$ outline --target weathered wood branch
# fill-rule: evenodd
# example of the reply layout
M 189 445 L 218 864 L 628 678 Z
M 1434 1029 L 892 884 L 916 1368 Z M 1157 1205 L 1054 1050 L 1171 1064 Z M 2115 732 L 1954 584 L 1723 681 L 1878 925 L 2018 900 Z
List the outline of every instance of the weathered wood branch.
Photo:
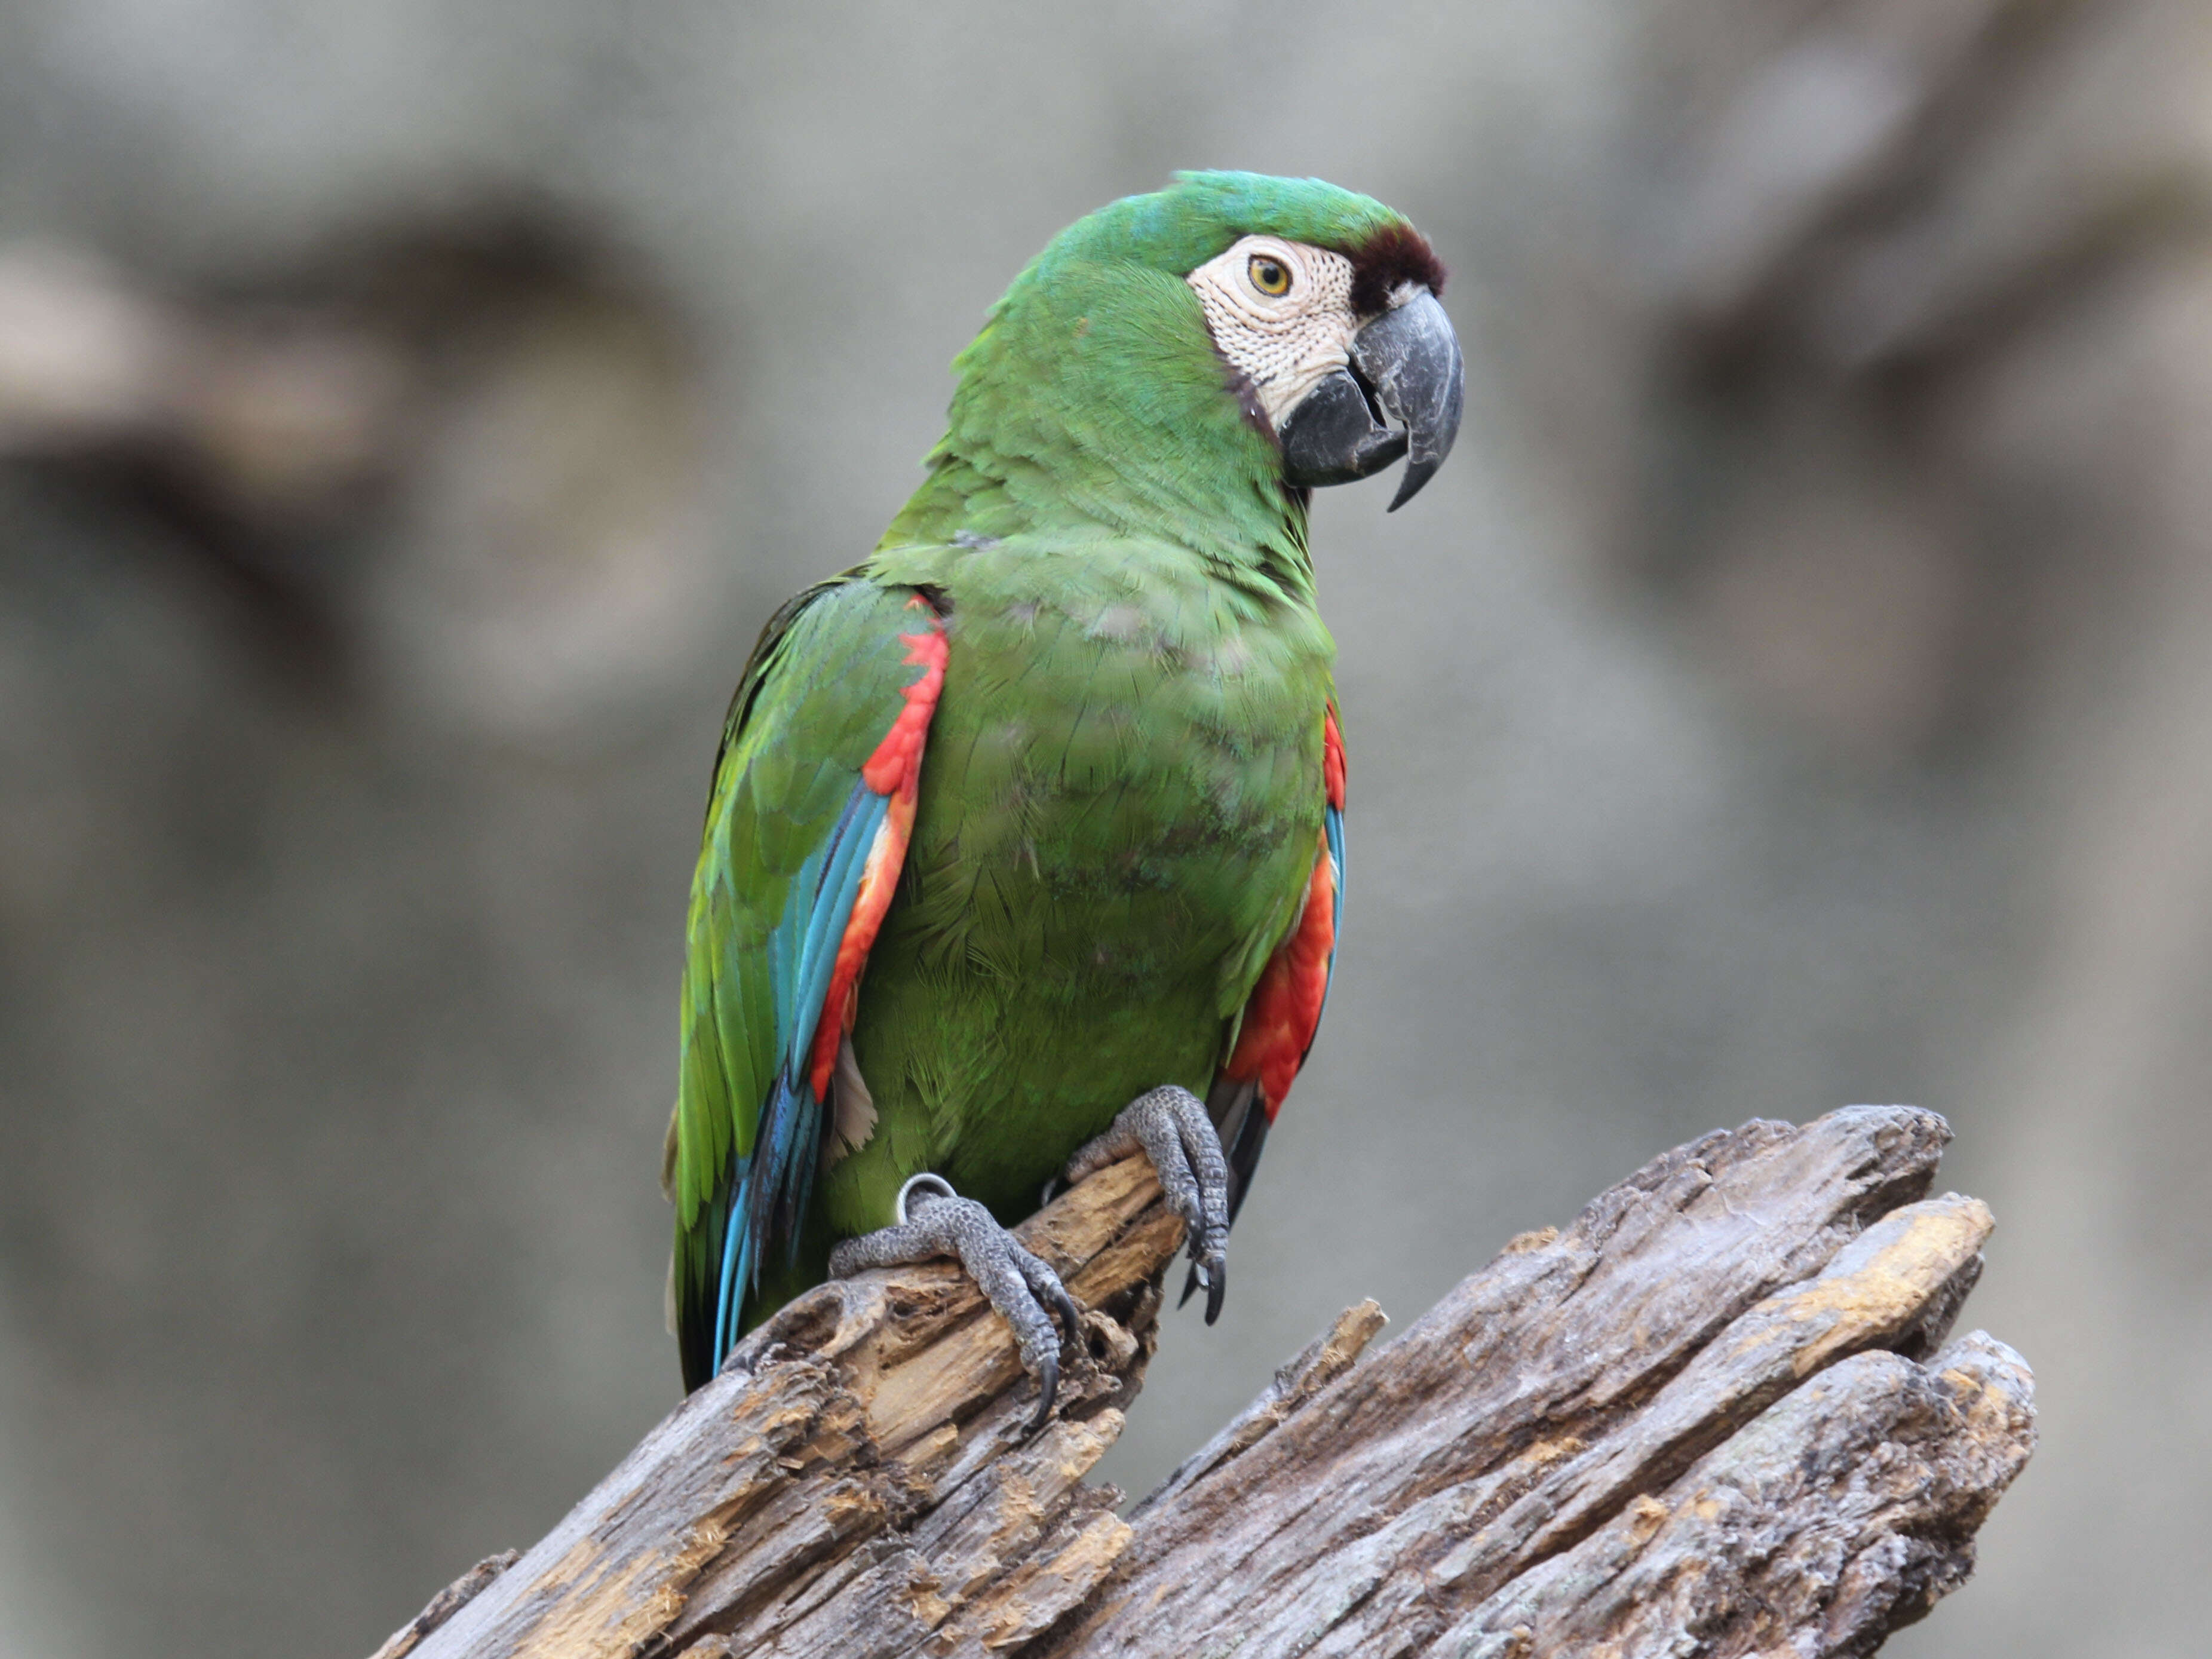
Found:
M 1083 1479 L 1117 1434 L 1153 1345 L 1160 1281 L 1181 1236 L 1141 1158 L 1101 1170 L 1024 1227 L 1091 1313 L 1058 1419 L 1025 1440 L 1033 1395 L 1003 1325 L 950 1263 L 877 1273 L 810 1291 L 749 1338 L 726 1374 L 680 1406 L 538 1546 L 502 1572 L 487 1562 L 396 1635 L 379 1659 L 541 1656 L 1213 1655 L 1866 1654 L 1966 1577 L 1976 1528 L 2033 1450 L 2032 1377 L 2018 1355 L 1982 1333 L 1946 1341 L 1993 1224 L 1978 1200 L 1925 1196 L 1948 1131 L 1937 1116 L 1908 1108 L 1852 1108 L 1802 1127 L 1759 1121 L 1674 1150 L 1591 1203 L 1567 1230 L 1521 1237 L 1393 1343 L 1360 1362 L 1382 1316 L 1366 1303 L 1285 1366 L 1259 1400 L 1123 1520 L 1115 1492 Z

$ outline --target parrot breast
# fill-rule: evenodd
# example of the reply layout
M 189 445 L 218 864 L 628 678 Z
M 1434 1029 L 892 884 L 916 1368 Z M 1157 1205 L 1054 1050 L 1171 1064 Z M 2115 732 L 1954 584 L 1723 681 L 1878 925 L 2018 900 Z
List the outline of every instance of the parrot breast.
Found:
M 945 599 L 948 653 L 902 881 L 871 956 L 853 1027 L 854 1049 L 878 1121 L 870 1142 L 824 1177 L 829 1221 L 841 1233 L 883 1225 L 904 1176 L 932 1169 L 1010 1218 L 1028 1213 L 1042 1183 L 1137 1094 L 1173 1082 L 1204 1097 L 1227 1051 L 1234 1022 L 1305 900 L 1326 802 L 1323 736 L 1334 647 L 1310 607 L 1259 599 L 1210 574 L 1182 550 L 1123 544 L 1111 562 L 998 544 L 967 549 L 928 578 Z

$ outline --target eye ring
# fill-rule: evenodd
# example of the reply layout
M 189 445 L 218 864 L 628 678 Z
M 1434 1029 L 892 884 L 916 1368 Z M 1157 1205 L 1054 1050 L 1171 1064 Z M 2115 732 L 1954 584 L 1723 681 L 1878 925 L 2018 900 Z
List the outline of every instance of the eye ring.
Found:
M 1248 279 L 1257 292 L 1267 297 L 1280 297 L 1288 293 L 1291 285 L 1291 271 L 1285 262 L 1272 255 L 1261 253 L 1253 255 L 1248 262 Z

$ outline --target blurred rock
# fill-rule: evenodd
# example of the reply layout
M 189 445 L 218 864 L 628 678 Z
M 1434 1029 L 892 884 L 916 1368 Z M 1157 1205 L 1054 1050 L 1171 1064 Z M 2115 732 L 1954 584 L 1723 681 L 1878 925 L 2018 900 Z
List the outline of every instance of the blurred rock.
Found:
M 2166 0 L 2099 6 L 1968 0 L 1909 6 L 1866 0 L 1814 9 L 1705 82 L 1692 106 L 1657 112 L 1678 182 L 1639 247 L 1653 351 L 1645 515 L 1619 527 L 1614 555 L 1667 593 L 1728 676 L 1796 724 L 1880 763 L 2017 744 L 2045 779 L 2023 815 L 2051 887 L 2015 1012 L 1992 1028 L 1975 1097 L 2008 1104 L 1987 1182 L 2016 1228 L 1994 1258 L 1996 1307 L 2028 1351 L 2047 1355 L 2049 1458 L 1984 1547 L 1988 1577 L 1954 1612 L 1893 1644 L 1905 1654 L 2057 1653 L 2083 1638 L 2055 1629 L 2094 1608 L 2094 1647 L 2146 1655 L 2195 1651 L 2203 1637 L 2183 1592 L 2212 1557 L 2203 1493 L 2212 1473 L 2204 1401 L 2207 1117 L 2212 1056 L 2201 1017 L 2212 962 L 2212 11 Z M 1699 46 L 1775 25 L 1771 9 L 1716 0 L 1666 14 L 1666 49 L 1694 62 Z
M 0 453 L 21 455 L 60 453 L 112 444 L 155 430 L 167 416 L 184 348 L 179 321 L 145 296 L 130 290 L 110 268 L 85 254 L 48 245 L 0 248 Z
M 136 501 L 258 613 L 309 672 L 447 732 L 561 753 L 619 735 L 695 660 L 726 582 L 701 503 L 702 440 L 694 365 L 668 298 L 633 268 L 551 222 L 493 205 L 442 224 L 403 223 L 337 234 L 295 270 L 242 271 L 179 298 L 89 254 L 44 245 L 0 250 L 0 453 L 58 472 L 83 489 Z
M 549 261 L 466 301 L 455 326 L 430 319 L 418 351 L 438 388 L 411 434 L 415 464 L 398 489 L 389 550 L 363 580 L 361 601 L 380 685 L 414 717 L 547 753 L 617 740 L 660 705 L 713 641 L 731 584 L 722 542 L 706 520 L 699 477 L 705 461 L 693 355 L 665 303 L 643 288 Z
M 1670 8 L 1655 25 L 1655 45 L 1694 89 L 1647 113 L 1665 184 L 1628 242 L 1653 337 L 1642 477 L 1656 481 L 1614 534 L 1616 553 L 1680 597 L 1711 650 L 1760 699 L 1869 756 L 1911 752 L 1986 726 L 2059 659 L 2053 648 L 2117 617 L 2097 600 L 2127 583 L 2136 544 L 2113 529 L 2111 398 L 2101 363 L 2052 347 L 2130 295 L 2144 274 L 2201 242 L 2212 222 L 2212 143 L 2201 120 L 2212 27 L 2202 8 L 2157 0 L 2099 8 L 2013 0 L 1821 7 L 1791 30 L 1769 9 L 1720 1 Z M 1719 43 L 1765 36 L 1747 61 Z

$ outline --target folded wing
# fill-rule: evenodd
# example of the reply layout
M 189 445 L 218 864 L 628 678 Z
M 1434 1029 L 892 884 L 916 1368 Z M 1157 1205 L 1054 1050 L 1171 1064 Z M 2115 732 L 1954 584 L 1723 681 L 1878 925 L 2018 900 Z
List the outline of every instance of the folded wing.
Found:
M 725 729 L 690 902 L 684 987 L 680 1078 L 667 1180 L 677 1212 L 673 1310 L 688 1389 L 710 1378 L 741 1330 L 745 1302 L 774 1252 L 795 1255 L 825 1135 L 824 1113 L 866 961 L 896 889 L 912 826 L 924 749 L 949 653 L 943 617 L 931 599 L 917 591 L 848 578 L 810 589 L 772 618 L 738 686 Z

